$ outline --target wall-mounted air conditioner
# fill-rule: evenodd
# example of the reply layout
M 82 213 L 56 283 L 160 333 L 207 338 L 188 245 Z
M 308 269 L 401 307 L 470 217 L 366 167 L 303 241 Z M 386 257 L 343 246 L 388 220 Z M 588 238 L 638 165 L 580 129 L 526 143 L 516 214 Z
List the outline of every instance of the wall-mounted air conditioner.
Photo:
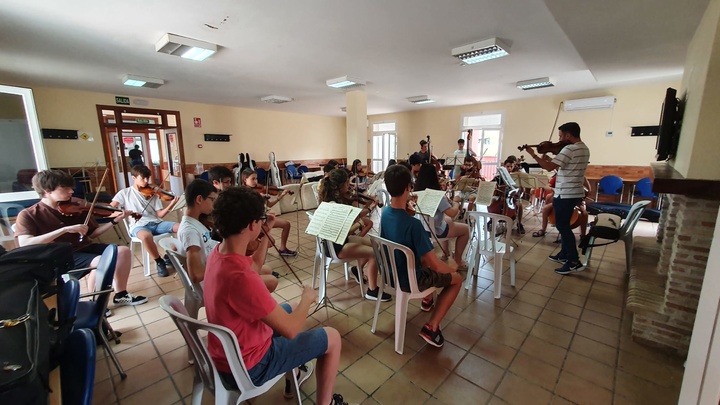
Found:
M 583 110 L 612 108 L 617 100 L 612 96 L 607 96 L 605 97 L 598 97 L 581 99 L 569 100 L 564 101 L 563 105 L 564 107 L 564 111 L 572 111 Z

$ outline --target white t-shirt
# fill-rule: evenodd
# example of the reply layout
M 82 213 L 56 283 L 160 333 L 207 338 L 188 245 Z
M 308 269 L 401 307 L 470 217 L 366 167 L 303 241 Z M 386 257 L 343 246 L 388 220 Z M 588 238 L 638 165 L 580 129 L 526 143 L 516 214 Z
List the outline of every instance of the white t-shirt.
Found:
M 566 145 L 552 161 L 559 166 L 556 181 L 555 194 L 555 198 L 561 198 L 565 199 L 574 198 L 582 198 L 585 196 L 584 187 L 584 179 L 590 156 L 589 148 L 582 142 Z
M 152 197 L 152 199 L 148 200 L 133 186 L 119 191 L 113 198 L 112 200 L 119 203 L 123 209 L 128 210 L 142 214 L 142 218 L 134 222 L 131 218 L 131 229 L 136 226 L 140 226 L 152 223 L 158 223 L 163 221 L 157 216 L 157 211 L 164 208 L 159 197 Z
M 192 246 L 197 246 L 201 248 L 202 263 L 206 264 L 208 256 L 219 242 L 212 239 L 211 238 L 209 229 L 196 219 L 186 215 L 183 216 L 178 229 L 178 238 L 184 250 L 182 253 L 186 254 L 188 248 Z

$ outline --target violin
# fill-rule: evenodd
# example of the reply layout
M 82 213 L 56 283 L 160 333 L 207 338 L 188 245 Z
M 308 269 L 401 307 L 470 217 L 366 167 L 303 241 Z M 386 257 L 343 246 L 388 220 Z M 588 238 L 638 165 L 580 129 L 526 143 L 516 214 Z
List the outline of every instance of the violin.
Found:
M 411 216 L 415 216 L 417 211 L 417 205 L 416 207 L 417 199 L 417 195 L 412 195 L 407 199 L 405 210 L 407 214 Z
M 157 186 L 153 186 L 147 185 L 149 186 L 139 187 L 138 190 L 147 200 L 150 200 L 152 197 L 157 196 L 163 201 L 170 201 L 176 198 L 175 194 L 164 190 Z
M 536 145 L 526 145 L 518 146 L 518 150 L 522 151 L 527 148 L 532 147 L 536 148 L 537 152 L 541 154 L 551 153 L 555 155 L 559 154 L 562 149 L 566 146 L 572 144 L 568 141 L 562 141 L 554 142 L 548 141 L 544 141 Z
M 288 191 L 289 196 L 290 195 L 294 195 L 294 191 L 286 190 L 275 187 L 270 186 L 266 187 L 265 186 L 257 185 L 252 189 L 262 194 L 266 194 L 271 196 L 275 196 L 280 194 L 285 191 Z
M 116 212 L 123 212 L 122 209 L 99 204 L 93 204 L 84 200 L 76 198 L 71 198 L 70 200 L 58 202 L 58 211 L 64 216 L 75 216 L 84 215 L 88 213 L 93 206 L 94 208 L 92 214 L 97 217 L 109 217 Z M 137 213 L 133 213 L 132 217 L 138 220 L 143 216 Z

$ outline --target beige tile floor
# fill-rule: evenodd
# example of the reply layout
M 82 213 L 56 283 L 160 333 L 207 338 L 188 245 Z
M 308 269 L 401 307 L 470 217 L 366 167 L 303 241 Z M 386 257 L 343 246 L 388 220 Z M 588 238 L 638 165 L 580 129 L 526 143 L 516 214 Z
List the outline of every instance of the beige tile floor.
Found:
M 515 288 L 509 287 L 509 275 L 505 273 L 501 299 L 493 300 L 492 264 L 484 264 L 475 289 L 463 290 L 443 323 L 446 345 L 439 349 L 427 345 L 416 334 L 429 315 L 420 311 L 419 302 L 411 301 L 409 312 L 404 355 L 394 353 L 394 304 L 383 304 L 377 334 L 370 333 L 374 304 L 360 298 L 359 288 L 353 280 L 345 281 L 341 266 L 332 266 L 329 278 L 328 293 L 335 305 L 346 313 L 321 310 L 306 321 L 307 328 L 323 325 L 335 327 L 342 334 L 342 356 L 335 389 L 350 403 L 385 404 L 676 404 L 683 374 L 683 359 L 668 356 L 633 342 L 630 336 L 630 314 L 624 310 L 625 279 L 623 245 L 617 244 L 595 249 L 590 269 L 565 278 L 552 272 L 558 266 L 545 258 L 556 249 L 554 227 L 545 238 L 533 238 L 530 233 L 539 227 L 539 218 L 527 214 L 525 225 L 528 232 L 523 238 L 516 234 L 517 284 Z M 173 323 L 157 304 L 160 296 L 168 294 L 183 298 L 182 285 L 176 276 L 161 278 L 143 276 L 138 249 L 129 285 L 131 292 L 148 296 L 149 303 L 135 307 L 114 308 L 110 321 L 114 328 L 123 332 L 120 344 L 113 346 L 129 377 L 121 381 L 115 368 L 102 350 L 98 351 L 94 398 L 95 404 L 189 404 L 194 370 L 187 362 L 185 343 Z M 289 261 L 306 284 L 310 281 L 315 246 L 313 238 L 300 234 L 300 256 Z M 300 290 L 290 274 L 281 279 L 275 295 L 279 302 L 298 299 Z M 293 404 L 282 397 L 282 384 L 278 384 L 253 404 Z M 302 387 L 304 403 L 315 403 L 315 382 L 312 378 Z M 636 235 L 654 235 L 655 225 L 641 222 L 636 229 Z M 307 224 L 306 215 L 283 214 L 294 225 L 299 218 L 301 231 Z M 275 254 L 268 263 L 282 274 L 287 272 Z M 294 249 L 298 238 L 293 227 L 290 245 Z M 212 395 L 205 391 L 204 403 L 213 403 Z

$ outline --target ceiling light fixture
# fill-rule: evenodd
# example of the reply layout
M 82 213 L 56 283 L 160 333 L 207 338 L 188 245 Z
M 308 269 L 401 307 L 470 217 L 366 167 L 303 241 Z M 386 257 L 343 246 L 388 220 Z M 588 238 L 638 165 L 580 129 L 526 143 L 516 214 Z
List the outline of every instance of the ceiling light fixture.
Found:
M 140 76 L 128 74 L 125 74 L 122 79 L 124 85 L 134 87 L 158 88 L 164 84 L 164 80 L 160 79 Z
M 415 104 L 426 104 L 435 102 L 435 100 L 431 99 L 426 95 L 422 95 L 420 96 L 416 96 L 407 98 L 407 100 Z
M 293 98 L 282 96 L 275 95 L 271 95 L 269 96 L 263 97 L 262 96 L 261 101 L 269 103 L 278 104 L 280 104 L 290 102 L 294 100 Z
M 343 76 L 338 78 L 332 79 L 326 81 L 327 86 L 340 89 L 344 89 L 363 86 L 367 83 L 366 82 L 358 79 L 351 78 L 347 76 Z
M 545 78 L 540 78 L 522 81 L 518 81 L 516 84 L 517 88 L 524 90 L 529 90 L 550 87 L 554 87 L 554 80 L 548 77 L 543 77 Z
M 156 44 L 156 51 L 162 53 L 178 56 L 197 61 L 202 61 L 217 52 L 217 45 L 210 43 L 167 33 Z
M 451 55 L 468 64 L 472 64 L 489 60 L 505 56 L 509 54 L 509 47 L 500 40 L 496 38 L 492 38 L 490 39 L 452 49 Z

